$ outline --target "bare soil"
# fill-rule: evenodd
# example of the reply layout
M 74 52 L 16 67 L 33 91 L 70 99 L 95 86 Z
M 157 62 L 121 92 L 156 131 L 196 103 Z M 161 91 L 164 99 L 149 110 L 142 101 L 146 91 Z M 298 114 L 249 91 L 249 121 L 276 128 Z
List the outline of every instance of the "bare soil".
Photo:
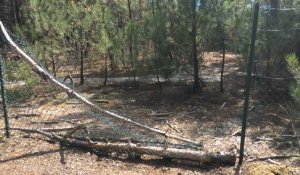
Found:
M 226 54 L 225 75 L 224 84 L 225 92 L 220 94 L 218 77 L 220 76 L 221 56 L 217 53 L 210 53 L 205 55 L 203 64 L 201 65 L 202 77 L 216 79 L 216 81 L 208 81 L 202 93 L 198 95 L 193 95 L 190 84 L 180 84 L 167 82 L 163 83 L 163 95 L 161 96 L 157 84 L 140 83 L 138 88 L 133 88 L 131 83 L 105 86 L 91 83 L 78 88 L 85 96 L 93 101 L 105 100 L 109 103 L 99 103 L 102 107 L 142 123 L 203 143 L 203 150 L 212 152 L 239 151 L 241 122 L 242 118 L 244 90 L 244 75 L 239 68 L 240 58 L 235 54 Z M 128 160 L 114 155 L 98 156 L 92 152 L 75 148 L 64 148 L 64 161 L 58 144 L 34 134 L 29 134 L 12 131 L 11 139 L 0 137 L 0 174 L 126 174 L 175 174 L 179 175 L 188 174 L 233 174 L 237 171 L 235 166 L 208 165 L 173 162 L 154 157 L 145 157 L 141 160 Z M 261 100 L 264 94 L 253 92 L 251 102 L 245 149 L 245 162 L 240 171 L 243 174 L 300 174 L 300 157 L 275 160 L 277 159 L 249 162 L 258 157 L 281 155 L 300 154 L 296 139 L 282 140 L 273 139 L 285 135 L 292 135 L 291 124 L 291 113 L 287 114 L 287 108 L 283 105 L 287 101 L 265 102 Z M 117 123 L 111 125 L 103 120 L 95 121 L 84 106 L 71 99 L 66 100 L 65 94 L 59 93 L 39 93 L 24 101 L 23 108 L 19 105 L 11 106 L 10 111 L 12 127 L 66 127 L 76 123 L 92 121 L 89 125 L 89 137 L 93 138 L 105 136 L 114 137 L 140 137 L 144 139 L 154 136 L 121 122 L 110 120 Z M 25 117 L 15 117 L 19 114 L 37 114 Z M 55 123 L 41 124 L 40 121 L 56 121 Z M 160 116 L 152 115 L 166 112 L 166 115 Z M 300 124 L 296 122 L 296 128 L 298 132 Z M 35 92 L 42 91 L 41 86 Z M 2 120 L 0 126 L 5 127 Z

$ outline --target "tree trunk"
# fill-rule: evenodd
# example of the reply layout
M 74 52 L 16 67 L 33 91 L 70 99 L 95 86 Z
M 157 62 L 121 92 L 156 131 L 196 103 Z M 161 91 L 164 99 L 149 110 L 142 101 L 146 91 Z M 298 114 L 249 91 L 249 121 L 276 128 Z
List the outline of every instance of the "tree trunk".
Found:
M 52 72 L 54 77 L 56 77 L 56 62 L 54 57 L 54 53 L 51 49 L 50 54 L 52 68 Z M 50 41 L 50 45 L 52 48 L 53 44 L 53 41 L 51 37 Z
M 15 19 L 17 24 L 21 24 L 22 23 L 20 11 L 20 1 L 18 0 L 14 0 L 14 9 Z
M 221 71 L 221 75 L 220 80 L 221 78 L 220 85 L 220 92 L 222 93 L 224 92 L 223 81 L 224 74 L 225 60 L 226 49 L 225 42 L 225 38 L 223 38 L 222 41 L 222 64 Z
M 51 54 L 51 58 L 52 72 L 54 77 L 56 77 L 56 62 L 54 58 L 54 56 L 55 55 Z
M 11 30 L 13 29 L 14 21 L 14 10 L 13 1 L 9 0 L 0 0 L 0 18 L 8 29 Z
M 274 32 L 268 32 L 267 35 L 267 39 L 268 45 L 267 49 L 268 59 L 267 67 L 268 71 L 267 72 L 267 76 L 272 77 L 277 77 L 281 76 L 279 72 L 282 68 L 281 60 L 282 58 L 282 53 L 280 53 L 280 44 L 278 44 L 279 38 L 277 34 L 279 34 L 277 32 L 273 33 Z M 270 0 L 271 12 L 270 18 L 268 15 L 267 28 L 270 29 L 276 29 L 279 27 L 278 22 L 278 10 L 280 7 L 280 1 L 278 0 Z M 267 80 L 267 85 L 268 91 L 274 89 L 272 88 L 277 86 L 276 82 L 271 80 Z
M 117 67 L 115 63 L 114 54 L 111 46 L 110 48 L 109 46 L 108 51 L 108 58 L 109 56 L 111 70 L 114 71 L 116 67 Z
M 129 53 L 131 68 L 132 73 L 134 80 L 134 85 L 136 85 L 136 75 L 134 67 L 133 53 L 132 38 L 132 32 L 131 34 L 129 40 Z M 132 23 L 132 17 L 131 4 L 131 0 L 127 0 L 128 4 L 129 18 Z M 129 31 L 131 32 L 133 31 Z
M 156 60 L 155 69 L 156 77 L 157 81 L 160 91 L 160 96 L 164 95 L 163 94 L 163 89 L 162 85 L 160 81 L 159 72 L 159 61 L 160 63 L 159 55 L 156 53 L 158 53 L 157 49 L 158 51 L 157 46 L 155 41 L 153 38 L 154 52 L 154 56 Z M 154 18 L 155 16 L 155 9 L 154 0 L 152 2 L 152 14 Z M 158 7 L 158 0 L 157 2 L 157 9 Z
M 80 85 L 84 85 L 84 54 L 82 49 L 80 46 Z
M 107 65 L 108 59 L 106 53 L 105 56 L 105 77 L 103 85 L 106 86 L 108 77 L 108 63 Z M 109 52 L 109 48 L 108 51 Z M 108 53 L 108 54 L 109 54 L 110 53 Z
M 163 89 L 162 85 L 160 81 L 159 72 L 159 59 L 157 55 L 157 50 L 155 42 L 154 44 L 154 48 L 156 49 L 154 49 L 156 61 L 155 67 L 156 65 L 156 75 L 157 81 L 160 91 L 160 96 L 164 95 L 163 94 Z
M 124 49 L 122 47 L 121 52 L 121 54 L 123 67 L 125 70 L 126 66 L 125 53 Z
M 140 0 L 138 1 L 139 5 L 139 19 L 143 19 L 143 5 L 142 0 Z
M 192 34 L 192 55 L 194 67 L 194 78 L 193 91 L 194 93 L 198 93 L 202 91 L 201 90 L 199 78 L 199 61 L 197 57 L 196 34 L 197 34 L 196 23 L 196 0 L 192 0 Z
M 295 53 L 299 61 L 300 57 L 300 34 L 299 30 L 296 30 L 295 33 L 295 40 L 296 38 L 295 47 Z
M 82 27 L 80 27 L 79 32 L 79 47 L 78 47 L 80 55 L 80 85 L 84 85 L 84 51 L 82 47 L 83 34 Z
M 270 34 L 268 31 L 266 34 L 267 53 L 267 64 L 266 77 L 271 77 L 270 72 L 271 72 L 270 68 L 271 70 L 271 47 L 270 38 Z M 266 91 L 268 92 L 271 89 L 272 85 L 272 81 L 271 79 L 267 79 L 266 82 L 267 87 Z M 269 30 L 270 26 L 270 18 L 269 20 L 270 16 L 268 14 L 266 17 L 266 30 Z

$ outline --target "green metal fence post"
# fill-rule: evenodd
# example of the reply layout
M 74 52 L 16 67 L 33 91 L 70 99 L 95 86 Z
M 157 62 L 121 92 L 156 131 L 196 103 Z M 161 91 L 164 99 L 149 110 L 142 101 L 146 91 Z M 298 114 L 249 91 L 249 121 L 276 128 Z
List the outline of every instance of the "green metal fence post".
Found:
M 2 51 L 0 48 L 0 81 L 2 101 L 4 117 L 5 121 L 5 134 L 8 139 L 10 136 L 10 130 L 9 117 L 7 107 L 6 95 L 4 83 L 3 70 L 3 60 Z
M 239 161 L 239 165 L 242 165 L 243 161 L 244 153 L 244 148 L 246 131 L 248 114 L 249 102 L 250 90 L 251 84 L 251 80 L 253 65 L 254 56 L 255 52 L 255 45 L 257 29 L 258 22 L 259 8 L 259 3 L 256 3 L 255 8 L 253 23 L 252 33 L 252 37 L 250 47 L 250 49 L 248 61 L 247 74 L 245 85 L 246 85 L 245 94 L 244 105 L 243 118 L 241 135 L 240 152 Z

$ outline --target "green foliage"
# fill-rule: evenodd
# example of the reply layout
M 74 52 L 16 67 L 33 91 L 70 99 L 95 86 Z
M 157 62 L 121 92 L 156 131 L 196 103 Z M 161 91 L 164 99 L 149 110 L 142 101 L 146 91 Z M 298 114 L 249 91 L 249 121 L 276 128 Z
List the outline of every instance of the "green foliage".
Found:
M 299 81 L 300 73 L 300 64 L 299 60 L 296 55 L 297 54 L 290 54 L 286 56 L 287 66 L 288 64 L 288 69 L 292 74 L 295 78 L 295 82 L 291 85 L 290 92 L 291 94 L 298 103 L 300 104 L 300 79 Z
M 5 77 L 7 80 L 14 81 L 25 81 L 26 85 L 29 87 L 31 87 L 37 84 L 39 79 L 38 78 L 27 64 L 23 62 L 17 61 L 8 61 L 5 68 L 6 69 L 10 71 L 6 71 Z
M 31 97 L 34 92 L 33 91 L 33 87 L 38 84 L 40 79 L 33 72 L 30 67 L 26 63 L 19 61 L 7 61 L 5 65 L 5 80 L 14 84 L 16 84 L 12 86 L 8 86 L 6 90 L 8 99 L 8 102 L 17 100 L 24 101 Z
M 125 72 L 136 70 L 137 76 L 148 76 L 157 73 L 161 76 L 168 77 L 178 73 L 190 71 L 193 66 L 192 53 L 192 5 L 193 0 L 149 0 L 145 1 L 135 0 L 130 0 L 130 14 L 128 1 L 86 0 L 53 1 L 45 0 L 29 0 L 23 8 L 23 12 L 28 12 L 25 23 L 16 28 L 22 36 L 26 36 L 32 45 L 37 56 L 46 68 L 52 71 L 54 62 L 57 70 L 61 64 L 79 66 L 81 59 L 80 54 L 89 44 L 88 53 L 84 58 L 85 62 L 96 62 L 102 63 L 107 60 L 112 69 L 116 70 L 120 69 Z M 241 53 L 247 53 L 252 15 L 252 1 L 226 0 L 196 0 L 196 35 L 198 52 L 219 50 L 223 38 L 227 39 L 227 49 Z

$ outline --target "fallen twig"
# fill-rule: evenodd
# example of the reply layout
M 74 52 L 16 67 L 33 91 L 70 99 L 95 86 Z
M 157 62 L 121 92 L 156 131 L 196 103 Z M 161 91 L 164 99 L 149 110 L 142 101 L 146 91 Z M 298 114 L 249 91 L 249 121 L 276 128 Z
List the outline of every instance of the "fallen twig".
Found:
M 13 114 L 12 116 L 13 118 L 18 119 L 24 117 L 34 117 L 41 116 L 39 114 L 35 113 L 22 113 L 24 114 L 21 113 L 19 114 Z
M 93 102 L 100 103 L 110 103 L 108 102 L 110 101 L 106 100 L 96 99 L 98 100 L 93 100 Z
M 56 132 L 69 131 L 74 129 L 74 127 L 66 127 L 62 128 L 43 128 L 36 130 L 38 129 L 22 128 L 9 128 L 12 130 L 24 132 L 33 133 L 37 133 L 38 131 L 47 132 Z
M 274 141 L 274 139 L 272 138 L 260 137 L 258 137 L 254 140 L 257 141 Z
M 83 124 L 81 124 L 77 126 L 72 129 L 62 137 L 66 138 L 69 137 L 79 130 L 83 128 L 84 127 L 86 126 Z
M 173 113 L 167 112 L 160 112 L 160 113 L 152 111 L 152 112 L 147 115 L 152 116 L 161 117 L 165 117 Z
M 225 101 L 220 108 L 221 111 L 224 107 L 225 107 L 226 103 Z
M 264 161 L 270 159 L 286 159 L 296 157 L 300 157 L 300 155 L 298 154 L 294 154 L 296 155 L 281 155 L 271 156 L 259 157 L 252 159 L 248 160 L 248 162 L 260 161 Z
M 167 125 L 172 129 L 178 133 L 183 133 L 174 127 L 167 121 Z
M 58 121 L 31 121 L 32 124 L 47 124 L 45 125 L 57 124 L 60 122 Z
M 267 159 L 267 162 L 273 164 L 280 165 L 282 164 L 278 162 L 271 159 Z

